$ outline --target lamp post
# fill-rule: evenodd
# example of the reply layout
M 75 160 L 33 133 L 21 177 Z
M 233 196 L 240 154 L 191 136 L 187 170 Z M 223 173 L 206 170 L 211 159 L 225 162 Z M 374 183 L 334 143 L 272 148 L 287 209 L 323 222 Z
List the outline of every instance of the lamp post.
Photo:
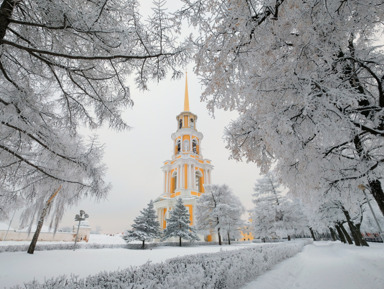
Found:
M 73 250 L 75 251 L 76 247 L 76 245 L 78 237 L 79 230 L 81 221 L 83 221 L 90 216 L 87 214 L 86 214 L 84 210 L 80 210 L 80 214 L 76 214 L 75 219 L 75 221 L 78 221 L 78 226 L 76 235 L 75 240 L 74 246 Z
M 384 241 L 384 235 L 381 228 L 379 223 L 374 212 L 370 203 L 370 201 L 365 191 L 367 189 L 368 189 L 365 185 L 361 184 L 357 186 L 359 187 L 358 188 L 363 191 L 364 194 L 367 200 L 367 202 L 368 204 L 375 221 L 379 230 L 379 233 L 382 240 Z

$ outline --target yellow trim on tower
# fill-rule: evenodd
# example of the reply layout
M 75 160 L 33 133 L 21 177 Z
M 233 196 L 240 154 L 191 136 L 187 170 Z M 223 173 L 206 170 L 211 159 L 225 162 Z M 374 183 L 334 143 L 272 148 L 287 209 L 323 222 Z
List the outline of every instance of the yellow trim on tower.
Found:
M 184 178 L 185 176 L 184 181 L 184 188 L 187 189 L 188 187 L 187 183 L 188 184 L 187 168 L 187 164 L 184 164 Z

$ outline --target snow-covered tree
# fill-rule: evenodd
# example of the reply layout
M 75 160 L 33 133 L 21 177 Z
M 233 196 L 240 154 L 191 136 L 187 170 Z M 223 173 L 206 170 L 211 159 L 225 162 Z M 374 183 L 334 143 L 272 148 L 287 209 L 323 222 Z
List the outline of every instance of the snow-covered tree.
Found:
M 195 43 L 198 50 L 195 56 L 196 72 L 201 76 L 205 89 L 202 97 L 213 113 L 215 108 L 238 110 L 241 116 L 228 127 L 225 137 L 233 158 L 256 162 L 266 173 L 274 162 L 279 177 L 290 190 L 303 200 L 313 193 L 321 192 L 320 188 L 341 187 L 348 183 L 355 188 L 360 184 L 367 185 L 384 215 L 384 193 L 382 187 L 384 144 L 384 54 L 377 41 L 384 33 L 384 7 L 381 0 L 366 1 L 352 0 L 337 0 L 333 1 L 319 0 L 249 0 L 245 1 L 231 0 L 184 0 L 186 7 L 179 12 L 199 28 L 200 34 Z
M 268 173 L 267 175 L 257 181 L 254 188 L 253 201 L 255 206 L 251 212 L 252 225 L 255 235 L 264 238 L 289 236 L 295 234 L 303 234 L 305 229 L 308 227 L 308 220 L 304 212 L 303 206 L 300 201 L 288 199 L 281 189 L 278 181 L 272 173 Z
M 254 235 L 262 238 L 279 237 L 277 230 L 281 231 L 282 227 L 284 214 L 282 210 L 282 204 L 286 201 L 286 197 L 282 195 L 282 191 L 279 189 L 280 185 L 275 177 L 271 174 L 268 174 L 264 177 L 257 180 L 254 189 L 253 199 L 254 207 L 251 213 L 252 224 Z
M 231 243 L 231 239 L 235 239 L 241 237 L 241 233 L 240 232 L 243 227 L 246 226 L 246 222 L 242 218 L 242 216 L 245 212 L 245 207 L 241 204 L 240 200 L 237 196 L 233 194 L 229 205 L 220 205 L 218 209 L 220 212 L 221 217 L 220 218 L 221 228 L 222 234 L 226 236 L 229 246 Z
M 182 63 L 187 55 L 181 43 L 175 40 L 179 25 L 177 19 L 168 17 L 164 8 L 164 1 L 156 1 L 152 16 L 143 20 L 139 13 L 139 3 L 135 0 L 114 0 L 104 1 L 70 0 L 2 0 L 0 4 L 0 91 L 0 218 L 6 217 L 15 207 L 27 204 L 23 220 L 31 222 L 53 192 L 62 184 L 62 188 L 51 208 L 55 213 L 52 219 L 57 226 L 66 205 L 71 205 L 84 196 L 104 197 L 110 188 L 104 181 L 104 167 L 101 163 L 102 148 L 95 138 L 83 139 L 77 134 L 80 126 L 96 129 L 107 123 L 111 128 L 119 130 L 129 128 L 120 115 L 122 111 L 133 104 L 127 84 L 128 77 L 132 76 L 139 87 L 146 90 L 148 79 L 162 80 L 169 71 L 175 77 L 181 76 L 177 66 Z
M 186 207 L 185 207 L 181 198 L 178 198 L 176 204 L 170 213 L 170 218 L 166 220 L 167 224 L 166 228 L 163 233 L 163 239 L 166 239 L 174 237 L 179 237 L 179 246 L 183 245 L 182 244 L 182 239 L 190 240 L 191 241 L 195 241 L 199 240 L 195 228 L 190 226 L 190 216 Z
M 243 224 L 241 220 L 241 216 L 244 212 L 244 208 L 238 199 L 227 185 L 207 185 L 205 188 L 205 193 L 199 197 L 197 204 L 197 225 L 199 230 L 209 234 L 216 230 L 218 237 L 219 245 L 222 245 L 222 234 L 227 234 L 229 239 Z
M 153 201 L 151 200 L 147 207 L 141 211 L 139 216 L 135 218 L 134 223 L 132 226 L 133 229 L 125 232 L 123 239 L 129 242 L 136 240 L 142 241 L 142 249 L 146 248 L 145 247 L 145 241 L 151 240 L 153 239 L 160 238 L 160 225 L 157 219 L 156 213 L 154 209 Z

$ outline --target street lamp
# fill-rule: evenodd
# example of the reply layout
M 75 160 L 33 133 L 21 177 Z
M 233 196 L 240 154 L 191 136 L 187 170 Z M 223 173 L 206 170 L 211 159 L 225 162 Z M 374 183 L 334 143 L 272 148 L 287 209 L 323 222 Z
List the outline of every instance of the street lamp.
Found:
M 365 185 L 361 184 L 357 186 L 359 187 L 358 188 L 363 191 L 364 194 L 366 198 L 370 209 L 373 216 L 378 227 L 380 236 L 383 241 L 384 241 L 384 235 L 381 228 L 379 223 L 374 212 L 370 203 L 370 201 L 365 191 L 367 189 L 368 189 Z
M 84 212 L 86 211 L 82 210 L 80 210 L 80 214 L 76 214 L 75 218 L 76 219 L 74 220 L 79 222 L 78 225 L 77 231 L 75 239 L 74 247 L 73 250 L 75 250 L 78 237 L 79 230 L 81 221 L 83 221 L 90 216 Z

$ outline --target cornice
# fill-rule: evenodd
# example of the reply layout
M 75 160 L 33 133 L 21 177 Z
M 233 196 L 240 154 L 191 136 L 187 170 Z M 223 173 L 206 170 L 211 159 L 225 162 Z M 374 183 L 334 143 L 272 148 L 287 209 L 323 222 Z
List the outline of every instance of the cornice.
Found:
M 187 135 L 191 135 L 195 136 L 201 141 L 203 138 L 203 134 L 200 132 L 194 129 L 190 128 L 182 128 L 180 129 L 179 129 L 175 132 L 171 134 L 171 137 L 173 141 L 178 137 L 180 136 Z

